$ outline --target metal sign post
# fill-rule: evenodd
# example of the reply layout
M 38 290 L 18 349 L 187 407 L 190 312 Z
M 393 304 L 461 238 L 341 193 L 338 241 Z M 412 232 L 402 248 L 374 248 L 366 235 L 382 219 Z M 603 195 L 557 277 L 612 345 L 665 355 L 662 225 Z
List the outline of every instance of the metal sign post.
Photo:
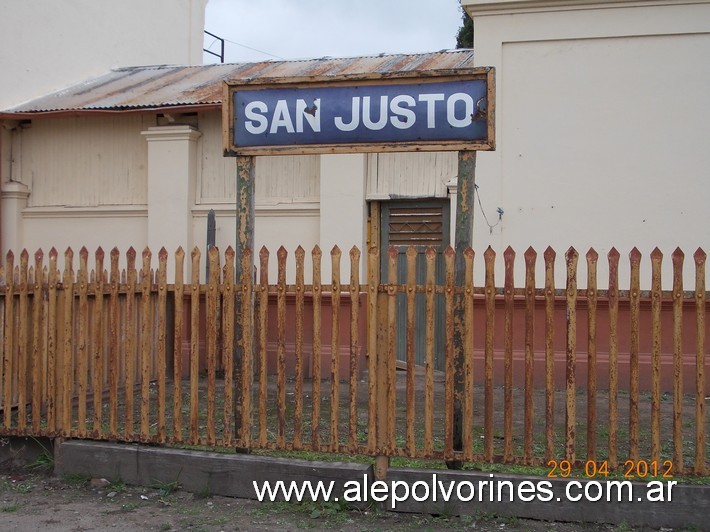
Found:
M 453 419 L 453 451 L 463 451 L 463 411 L 466 373 L 467 367 L 465 357 L 465 303 L 466 295 L 464 291 L 466 271 L 466 267 L 464 253 L 468 247 L 472 247 L 473 237 L 473 217 L 475 177 L 476 151 L 460 151 L 458 158 L 458 168 L 455 231 L 455 248 L 454 281 L 456 292 L 454 296 L 453 353 L 454 380 L 453 401 L 454 406 Z M 447 462 L 448 467 L 454 469 L 461 469 L 463 461 L 456 460 Z
M 246 275 L 251 275 L 254 268 L 254 228 L 255 208 L 254 197 L 255 193 L 254 170 L 254 158 L 250 156 L 238 156 L 236 160 L 236 172 L 237 176 L 236 189 L 237 193 L 236 212 L 236 219 L 237 239 L 235 253 L 235 274 L 237 285 L 241 284 Z M 243 320 L 235 318 L 235 339 L 233 353 L 234 366 L 233 375 L 233 383 L 241 385 L 243 379 L 249 379 L 252 375 L 246 375 L 242 372 L 244 356 L 242 340 L 244 333 L 242 326 Z M 245 430 L 242 421 L 243 411 L 242 396 L 236 393 L 235 428 L 240 431 Z M 245 307 L 243 299 L 247 295 L 241 290 L 236 290 L 236 309 L 240 310 L 245 308 L 249 308 L 249 312 L 253 317 L 253 300 L 247 301 Z M 251 251 L 250 260 L 244 262 L 244 257 L 247 250 Z M 253 318 L 249 326 L 253 328 Z M 253 338 L 253 330 L 248 333 Z

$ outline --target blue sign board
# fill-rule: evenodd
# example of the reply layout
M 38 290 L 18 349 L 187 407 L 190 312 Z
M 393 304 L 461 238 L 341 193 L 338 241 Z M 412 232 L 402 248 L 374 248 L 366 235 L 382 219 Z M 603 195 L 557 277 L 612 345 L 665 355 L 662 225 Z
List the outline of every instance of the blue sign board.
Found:
M 489 112 L 491 93 L 487 76 L 413 81 L 318 84 L 275 84 L 260 87 L 240 86 L 228 92 L 230 110 L 228 115 L 230 140 L 225 147 L 228 153 L 251 154 L 266 150 L 306 153 L 310 151 L 330 152 L 341 151 L 348 147 L 396 150 L 418 149 L 438 149 L 454 143 L 457 149 L 481 149 L 491 149 L 492 112 Z

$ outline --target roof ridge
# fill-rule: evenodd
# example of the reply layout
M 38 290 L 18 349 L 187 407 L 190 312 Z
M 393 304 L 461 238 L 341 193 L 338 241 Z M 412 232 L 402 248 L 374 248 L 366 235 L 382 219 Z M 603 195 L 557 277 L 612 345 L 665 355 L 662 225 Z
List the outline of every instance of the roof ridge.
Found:
M 110 70 L 113 72 L 121 72 L 139 70 L 161 70 L 159 69 L 226 67 L 230 66 L 269 63 L 277 64 L 288 63 L 299 63 L 315 61 L 334 60 L 369 59 L 400 56 L 404 57 L 411 56 L 424 56 L 436 54 L 470 53 L 474 50 L 470 48 L 458 48 L 456 49 L 444 49 L 436 51 L 426 52 L 385 52 L 377 54 L 370 54 L 347 56 L 331 56 L 309 57 L 290 59 L 268 59 L 256 61 L 242 61 L 226 63 L 212 63 L 200 65 L 169 64 L 142 65 L 119 67 Z

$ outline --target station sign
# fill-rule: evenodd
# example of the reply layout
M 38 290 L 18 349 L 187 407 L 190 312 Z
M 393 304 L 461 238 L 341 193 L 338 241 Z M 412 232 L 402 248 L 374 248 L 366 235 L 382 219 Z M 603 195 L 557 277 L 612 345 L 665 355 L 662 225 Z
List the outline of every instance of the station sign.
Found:
M 377 151 L 494 150 L 494 72 L 492 68 L 473 69 L 440 71 L 394 76 L 367 77 L 288 79 L 282 80 L 226 81 L 224 88 L 223 124 L 226 155 L 341 153 Z

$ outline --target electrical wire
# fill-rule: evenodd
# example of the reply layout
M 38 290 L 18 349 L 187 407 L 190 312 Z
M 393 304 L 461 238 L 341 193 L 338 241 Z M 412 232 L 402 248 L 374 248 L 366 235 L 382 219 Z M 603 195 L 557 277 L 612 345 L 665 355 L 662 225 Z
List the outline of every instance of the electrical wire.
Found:
M 265 51 L 254 48 L 244 44 L 240 43 L 224 38 L 224 41 L 244 48 L 276 58 L 276 59 L 285 60 L 285 58 Z
M 474 183 L 474 193 L 476 194 L 478 203 L 483 217 L 485 222 L 489 228 L 489 233 L 492 234 L 494 228 L 501 222 L 504 212 L 502 208 L 500 207 L 497 208 L 498 220 L 495 224 L 491 225 L 483 208 L 480 195 L 479 186 Z

